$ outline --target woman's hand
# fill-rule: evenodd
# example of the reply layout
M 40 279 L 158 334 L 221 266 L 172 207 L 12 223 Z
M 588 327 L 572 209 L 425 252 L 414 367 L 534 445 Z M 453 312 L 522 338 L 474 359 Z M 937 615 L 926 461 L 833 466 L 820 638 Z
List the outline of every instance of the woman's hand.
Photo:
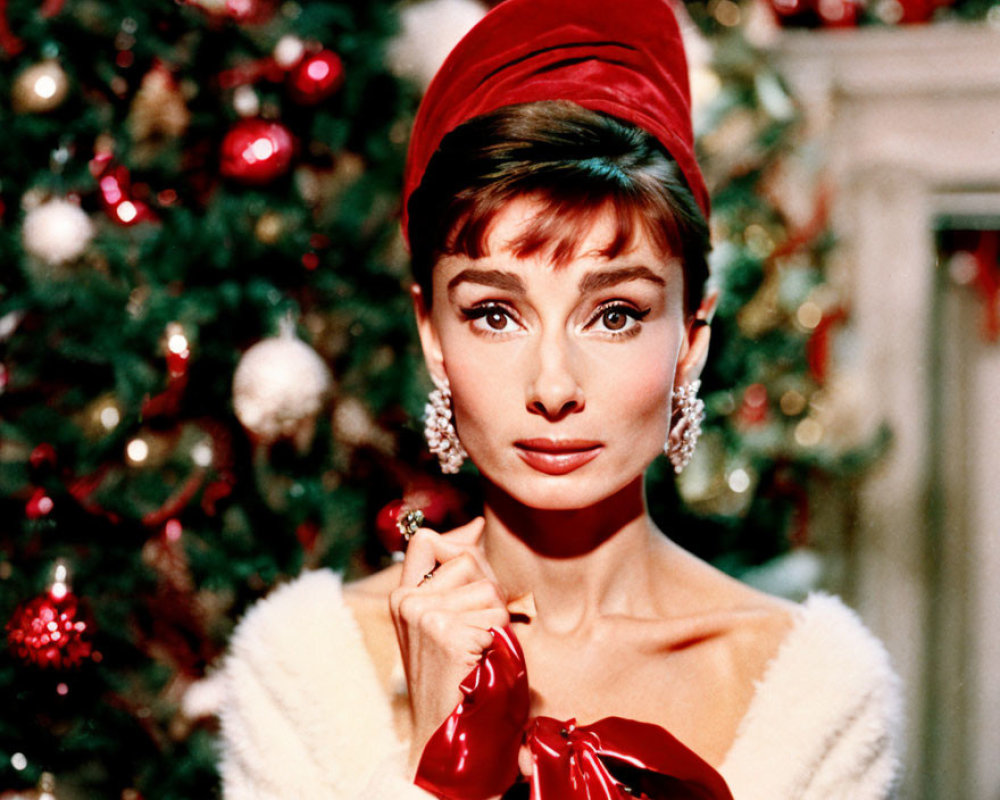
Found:
M 414 774 L 426 742 L 462 699 L 459 685 L 493 641 L 489 628 L 500 628 L 510 622 L 504 596 L 480 546 L 484 522 L 481 517 L 444 535 L 422 528 L 410 539 L 399 585 L 390 595 L 390 610 L 396 630 L 409 689 L 414 724 L 410 750 L 410 772 Z

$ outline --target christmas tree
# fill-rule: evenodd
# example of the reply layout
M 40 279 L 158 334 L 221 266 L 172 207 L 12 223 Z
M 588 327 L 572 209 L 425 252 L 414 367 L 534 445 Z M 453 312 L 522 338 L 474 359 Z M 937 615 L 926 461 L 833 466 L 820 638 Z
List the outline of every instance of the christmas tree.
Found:
M 406 292 L 406 267 L 397 232 L 399 175 L 417 92 L 388 72 L 385 46 L 397 25 L 387 3 L 137 2 L 5 3 L 0 90 L 2 205 L 0 314 L 3 346 L 0 479 L 3 509 L 0 603 L 9 642 L 0 664 L 0 791 L 53 782 L 57 797 L 205 797 L 214 791 L 214 754 L 194 686 L 223 650 L 234 618 L 281 577 L 321 563 L 343 567 L 356 552 L 362 558 L 379 507 L 417 483 L 416 437 L 402 424 L 419 409 L 418 373 Z
M 426 73 L 440 56 L 443 18 L 453 34 L 484 10 L 470 0 L 429 0 L 399 9 L 387 2 L 276 2 L 272 0 L 193 0 L 170 4 L 96 0 L 0 3 L 0 263 L 0 616 L 7 624 L 0 673 L 0 791 L 50 797 L 192 798 L 217 794 L 213 747 L 214 673 L 233 625 L 250 603 L 302 569 L 329 566 L 357 576 L 386 564 L 396 534 L 391 516 L 401 497 L 441 530 L 465 520 L 477 510 L 474 467 L 445 479 L 422 444 L 419 419 L 427 391 L 406 292 L 407 264 L 398 229 L 400 179 L 408 131 Z M 700 145 L 714 194 L 715 281 L 723 290 L 704 387 L 709 419 L 694 461 L 676 485 L 665 464 L 656 465 L 648 488 L 653 512 L 682 544 L 738 574 L 809 541 L 811 487 L 852 479 L 878 449 L 881 434 L 843 422 L 844 403 L 829 370 L 832 333 L 847 312 L 823 280 L 828 237 L 821 178 L 802 152 L 797 107 L 761 54 L 746 44 L 728 0 L 690 7 L 715 46 L 695 69 Z

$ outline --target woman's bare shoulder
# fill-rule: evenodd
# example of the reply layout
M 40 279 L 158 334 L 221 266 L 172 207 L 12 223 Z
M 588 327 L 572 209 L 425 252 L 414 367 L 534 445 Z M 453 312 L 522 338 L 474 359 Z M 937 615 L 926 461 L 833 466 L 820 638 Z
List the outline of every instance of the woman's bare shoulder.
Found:
M 705 634 L 703 641 L 714 644 L 736 679 L 736 684 L 751 688 L 761 677 L 794 627 L 799 616 L 799 606 L 789 601 L 769 595 L 745 584 L 707 563 L 684 551 L 675 551 L 669 558 L 675 595 L 670 599 L 671 613 L 680 613 L 700 622 Z

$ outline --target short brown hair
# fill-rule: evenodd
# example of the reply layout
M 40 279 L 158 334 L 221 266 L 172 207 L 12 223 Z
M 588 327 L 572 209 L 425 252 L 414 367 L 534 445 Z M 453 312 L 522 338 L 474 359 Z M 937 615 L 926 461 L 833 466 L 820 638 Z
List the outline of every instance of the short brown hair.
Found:
M 408 204 L 409 236 L 414 277 L 430 303 L 432 266 L 443 256 L 461 254 L 474 259 L 485 254 L 485 243 L 493 217 L 509 202 L 519 196 L 536 196 L 552 213 L 539 215 L 512 247 L 520 258 L 546 249 L 556 264 L 572 259 L 581 235 L 599 212 L 611 206 L 616 216 L 616 233 L 602 254 L 611 259 L 628 248 L 636 234 L 636 222 L 662 252 L 681 257 L 685 281 L 685 311 L 691 314 L 700 304 L 708 272 L 706 258 L 709 247 L 708 224 L 670 156 L 652 136 L 633 125 L 566 101 L 546 101 L 509 106 L 471 119 L 445 136 Z

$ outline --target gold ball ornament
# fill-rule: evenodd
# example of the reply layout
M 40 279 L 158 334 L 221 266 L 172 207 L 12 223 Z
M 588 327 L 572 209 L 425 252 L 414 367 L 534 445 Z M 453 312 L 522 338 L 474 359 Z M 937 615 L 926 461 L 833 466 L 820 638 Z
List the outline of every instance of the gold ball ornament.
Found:
M 21 113 L 47 113 L 60 106 L 68 95 L 69 79 L 57 60 L 48 60 L 26 68 L 16 77 L 13 85 L 11 101 L 15 111 Z

